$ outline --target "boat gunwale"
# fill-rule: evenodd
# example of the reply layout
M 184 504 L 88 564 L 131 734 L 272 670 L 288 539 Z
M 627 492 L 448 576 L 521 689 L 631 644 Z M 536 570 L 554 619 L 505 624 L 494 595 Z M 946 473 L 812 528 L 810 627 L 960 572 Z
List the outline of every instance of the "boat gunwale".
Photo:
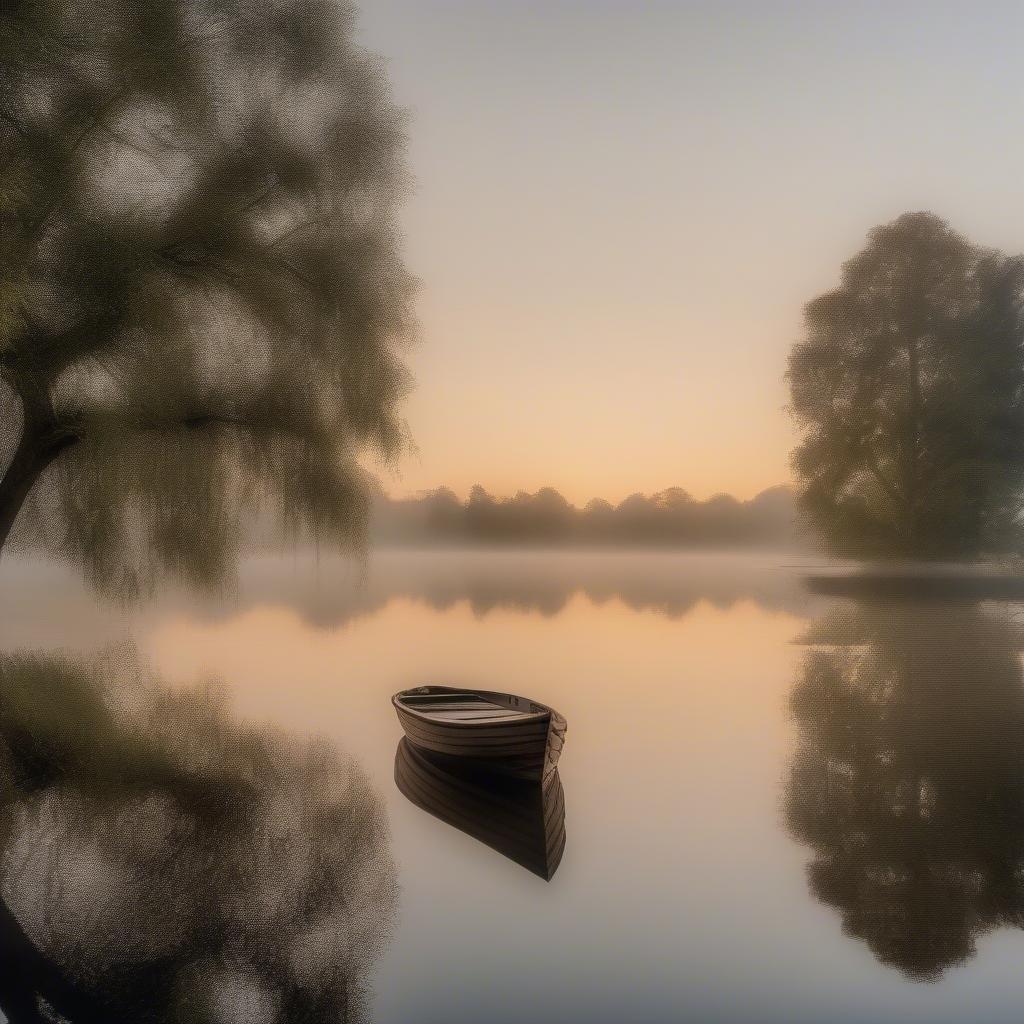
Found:
M 558 713 L 537 701 L 507 692 L 428 685 L 400 691 L 392 696 L 392 703 L 397 712 L 407 714 L 418 720 L 446 728 L 478 730 L 499 724 L 494 720 L 464 720 L 444 719 L 419 711 L 403 702 L 402 697 L 421 693 L 424 689 L 442 694 L 457 694 L 461 693 L 503 698 L 516 697 L 544 710 L 534 712 L 520 712 L 520 717 L 513 720 L 501 720 L 504 728 L 514 728 L 520 725 L 538 723 L 546 719 L 550 722 Z

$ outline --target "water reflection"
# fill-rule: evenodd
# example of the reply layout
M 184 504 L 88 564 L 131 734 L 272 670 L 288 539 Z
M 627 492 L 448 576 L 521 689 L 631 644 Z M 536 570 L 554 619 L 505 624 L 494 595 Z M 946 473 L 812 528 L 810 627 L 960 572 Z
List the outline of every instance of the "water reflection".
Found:
M 453 763 L 454 759 L 420 750 L 403 737 L 397 748 L 395 759 L 395 781 L 398 788 L 409 801 L 444 822 L 464 832 L 546 880 L 551 880 L 561 861 L 566 841 L 564 793 L 557 769 L 547 775 L 544 781 L 533 783 L 468 770 Z
M 975 954 L 977 937 L 992 928 L 1024 925 L 1024 694 L 1020 656 L 1022 632 L 1008 613 L 970 603 L 876 601 L 836 610 L 815 624 L 805 638 L 811 645 L 791 694 L 791 710 L 800 734 L 787 785 L 786 810 L 790 831 L 814 850 L 807 877 L 814 896 L 840 913 L 845 933 L 865 942 L 879 960 L 915 980 L 932 980 Z
M 242 565 L 238 590 L 232 597 L 204 598 L 193 593 L 164 590 L 154 608 L 164 612 L 178 610 L 192 618 L 218 622 L 255 607 L 286 607 L 314 627 L 330 631 L 381 611 L 397 600 L 411 600 L 441 612 L 465 602 L 479 619 L 499 610 L 556 617 L 579 594 L 598 606 L 616 600 L 633 610 L 651 612 L 673 619 L 684 618 L 703 602 L 724 609 L 749 601 L 766 610 L 799 614 L 809 601 L 794 574 L 780 570 L 777 558 L 766 556 L 665 552 L 595 553 L 520 551 L 373 551 L 365 570 L 337 558 L 309 559 L 299 567 L 291 560 L 272 557 L 253 558 Z M 26 630 L 36 630 L 60 613 L 63 633 L 80 622 L 91 623 L 102 616 L 94 594 L 54 566 L 9 560 L 0 567 L 0 576 L 8 585 L 0 589 L 0 643 L 7 636 L 12 643 Z
M 74 1022 L 208 1021 L 285 1022 L 357 1021 L 365 1017 L 368 970 L 386 946 L 395 910 L 396 885 L 381 802 L 360 769 L 325 744 L 304 742 L 234 722 L 217 692 L 171 690 L 146 677 L 128 652 L 85 663 L 58 657 L 7 655 L 0 659 L 0 996 L 0 1009 L 12 1023 L 63 1020 Z

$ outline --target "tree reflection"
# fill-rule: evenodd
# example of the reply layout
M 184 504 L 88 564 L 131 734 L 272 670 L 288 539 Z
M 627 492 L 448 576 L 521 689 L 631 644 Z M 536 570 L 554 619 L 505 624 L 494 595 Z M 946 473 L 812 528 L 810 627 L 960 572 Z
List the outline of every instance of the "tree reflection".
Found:
M 0 660 L 0 895 L 0 1008 L 12 1023 L 61 1019 L 71 1021 L 317 1022 L 363 1020 L 368 969 L 384 948 L 395 909 L 396 885 L 380 801 L 359 769 L 328 747 L 237 724 L 216 692 L 173 691 L 143 676 L 128 655 L 85 664 L 54 658 L 7 656 Z
M 974 956 L 977 936 L 993 928 L 1024 924 L 1024 691 L 1019 654 L 1021 634 L 1010 619 L 973 605 L 875 603 L 821 621 L 807 638 L 812 644 L 792 693 L 792 712 L 799 731 L 798 747 L 788 780 L 786 810 L 790 831 L 815 851 L 808 872 L 812 893 L 841 914 L 845 933 L 865 941 L 877 958 L 915 980 L 935 980 L 948 968 Z

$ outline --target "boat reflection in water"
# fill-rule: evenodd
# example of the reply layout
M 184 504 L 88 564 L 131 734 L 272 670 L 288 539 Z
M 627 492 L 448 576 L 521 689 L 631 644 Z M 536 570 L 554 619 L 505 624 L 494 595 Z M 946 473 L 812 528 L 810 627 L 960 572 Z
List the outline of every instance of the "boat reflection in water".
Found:
M 395 780 L 399 791 L 412 803 L 444 822 L 464 832 L 545 880 L 550 880 L 559 866 L 566 841 L 564 793 L 557 769 L 550 771 L 541 782 L 524 781 L 466 767 L 459 758 L 423 750 L 403 738 L 396 749 Z
M 383 806 L 360 768 L 329 746 L 238 723 L 216 693 L 170 689 L 141 675 L 130 655 L 81 663 L 57 657 L 0 655 L 0 1018 L 18 1024 L 64 1021 L 73 1024 L 157 1024 L 187 1021 L 354 1022 L 366 1019 L 370 969 L 386 947 L 396 908 L 396 882 Z

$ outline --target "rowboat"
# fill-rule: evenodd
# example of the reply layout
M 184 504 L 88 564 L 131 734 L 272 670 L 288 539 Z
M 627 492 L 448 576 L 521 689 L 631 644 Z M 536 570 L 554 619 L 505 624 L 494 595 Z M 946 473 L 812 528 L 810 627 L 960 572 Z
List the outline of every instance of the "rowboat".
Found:
M 517 778 L 538 782 L 555 768 L 562 749 L 566 728 L 566 720 L 551 708 L 526 698 L 506 693 L 439 686 L 423 686 L 394 694 L 392 701 L 401 724 L 410 742 L 421 749 L 461 759 L 466 767 L 487 770 Z
M 465 833 L 542 878 L 550 881 L 562 858 L 566 840 L 564 794 L 557 770 L 548 773 L 541 782 L 529 782 L 497 776 L 488 772 L 466 771 L 462 758 L 434 754 L 416 747 L 403 737 L 398 746 L 395 759 L 395 781 L 399 790 L 409 801 L 445 823 Z

